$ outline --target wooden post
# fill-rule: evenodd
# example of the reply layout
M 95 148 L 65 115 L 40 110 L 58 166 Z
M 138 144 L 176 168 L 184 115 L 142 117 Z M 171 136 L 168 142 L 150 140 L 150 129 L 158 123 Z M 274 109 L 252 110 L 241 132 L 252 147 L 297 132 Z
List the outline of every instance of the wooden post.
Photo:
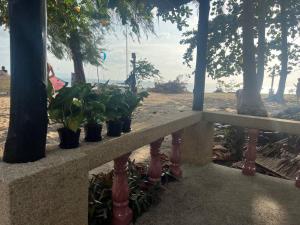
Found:
M 170 159 L 171 163 L 172 163 L 170 168 L 172 173 L 173 174 L 178 177 L 181 177 L 182 175 L 182 171 L 180 167 L 181 157 L 180 149 L 182 141 L 182 131 L 178 131 L 172 134 L 172 150 Z
M 242 171 L 244 175 L 251 176 L 255 175 L 256 169 L 255 163 L 256 157 L 256 151 L 257 139 L 259 134 L 259 130 L 257 129 L 250 129 L 248 130 L 249 140 L 247 145 L 247 149 L 245 155 L 245 159 Z
M 45 0 L 17 0 L 19 1 L 8 0 L 9 10 L 10 41 L 11 63 L 11 97 L 10 120 L 9 128 L 3 158 L 4 161 L 10 163 L 24 163 L 40 159 L 45 156 L 45 150 L 48 120 L 47 115 L 47 99 L 46 58 L 46 7 Z
M 149 177 L 149 182 L 150 180 L 153 184 L 154 183 L 160 182 L 161 179 L 162 167 L 160 156 L 160 153 L 159 155 L 161 145 L 164 139 L 165 138 L 161 138 L 156 141 L 150 144 L 150 148 L 151 160 L 148 173 Z
M 115 225 L 128 225 L 131 223 L 133 214 L 132 215 L 132 210 L 128 207 L 129 201 L 129 191 L 127 173 L 127 164 L 130 153 L 125 155 L 124 155 L 114 160 L 114 174 L 112 191 L 113 207 L 113 217 L 112 224 Z

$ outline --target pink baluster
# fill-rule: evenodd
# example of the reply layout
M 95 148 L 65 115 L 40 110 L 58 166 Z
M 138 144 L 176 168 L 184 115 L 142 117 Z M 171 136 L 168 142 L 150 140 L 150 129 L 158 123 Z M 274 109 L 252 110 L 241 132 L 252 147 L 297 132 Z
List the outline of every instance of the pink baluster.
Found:
M 125 155 L 124 155 L 114 160 L 114 174 L 112 191 L 113 207 L 113 219 L 112 224 L 115 225 L 128 225 L 131 223 L 132 219 L 132 210 L 128 207 L 129 201 L 129 191 L 127 173 L 127 164 L 130 153 Z
M 150 144 L 150 148 L 151 160 L 148 173 L 149 177 L 149 181 L 150 181 L 153 183 L 160 182 L 161 179 L 162 167 L 159 151 L 164 138 L 161 138 L 156 141 Z
M 181 177 L 182 175 L 182 171 L 180 167 L 180 148 L 182 141 L 182 131 L 178 131 L 172 134 L 172 151 L 170 159 L 171 163 L 172 163 L 170 167 L 172 174 L 173 174 L 178 177 Z
M 300 170 L 299 170 L 296 177 L 296 184 L 295 182 L 296 187 L 300 188 Z
M 249 141 L 247 147 L 247 149 L 245 155 L 245 159 L 242 171 L 244 175 L 251 176 L 255 175 L 256 169 L 255 163 L 256 157 L 256 153 L 257 139 L 259 134 L 259 130 L 257 129 L 249 129 L 248 132 L 249 137 Z

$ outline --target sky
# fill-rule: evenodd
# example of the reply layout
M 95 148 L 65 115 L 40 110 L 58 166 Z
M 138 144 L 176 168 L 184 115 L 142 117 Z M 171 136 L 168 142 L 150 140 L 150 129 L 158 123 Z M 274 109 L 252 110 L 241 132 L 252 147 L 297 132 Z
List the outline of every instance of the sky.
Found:
M 178 31 L 176 25 L 170 23 L 157 20 L 155 23 L 155 29 L 156 35 L 150 34 L 147 39 L 144 35 L 139 42 L 130 38 L 129 39 L 129 57 L 132 52 L 136 52 L 138 59 L 144 59 L 145 58 L 156 66 L 160 71 L 164 81 L 173 80 L 179 75 L 186 74 L 192 74 L 195 66 L 195 61 L 192 65 L 192 68 L 188 68 L 185 64 L 184 66 L 182 57 L 187 47 L 179 44 L 181 38 L 182 32 Z M 104 68 L 99 69 L 100 79 L 109 80 L 124 80 L 126 77 L 126 40 L 122 30 L 117 29 L 116 33 L 113 33 L 106 36 L 103 44 L 103 48 L 106 49 L 107 58 L 104 64 Z M 48 61 L 52 65 L 57 76 L 63 79 L 68 79 L 73 71 L 73 65 L 71 61 L 67 59 L 63 60 L 58 60 L 50 53 L 48 53 Z M 10 66 L 9 39 L 9 33 L 0 28 L 0 65 L 6 66 L 9 71 Z M 297 82 L 297 78 L 300 77 L 300 71 L 296 71 L 288 76 L 287 85 L 287 91 L 294 87 Z M 88 80 L 97 80 L 97 70 L 95 66 L 85 65 L 85 71 Z M 198 17 L 197 12 L 194 8 L 194 14 L 188 21 L 189 26 L 188 30 L 197 27 Z M 214 90 L 217 82 L 207 77 L 206 86 L 206 91 L 210 92 Z M 267 93 L 270 87 L 271 79 L 267 78 L 264 83 L 263 92 Z M 237 76 L 222 80 L 229 81 L 234 81 L 238 83 L 242 82 L 242 76 Z M 193 83 L 193 77 L 187 80 L 188 83 Z M 276 78 L 274 87 L 277 87 L 278 78 Z

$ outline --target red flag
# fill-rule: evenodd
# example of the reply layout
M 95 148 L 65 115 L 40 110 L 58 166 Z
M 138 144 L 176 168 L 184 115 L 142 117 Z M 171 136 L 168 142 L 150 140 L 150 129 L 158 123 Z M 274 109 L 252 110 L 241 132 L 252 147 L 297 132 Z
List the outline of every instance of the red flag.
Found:
M 53 75 L 49 77 L 50 83 L 51 81 L 52 86 L 55 91 L 58 91 L 64 87 L 67 86 L 68 83 L 61 80 L 54 75 Z

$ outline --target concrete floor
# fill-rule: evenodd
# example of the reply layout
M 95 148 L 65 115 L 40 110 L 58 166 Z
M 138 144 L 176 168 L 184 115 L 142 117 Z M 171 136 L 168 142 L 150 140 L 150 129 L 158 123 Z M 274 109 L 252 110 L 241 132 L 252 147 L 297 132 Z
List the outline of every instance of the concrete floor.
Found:
M 166 191 L 162 195 L 162 202 L 157 206 L 153 207 L 137 221 L 136 225 L 300 225 L 300 190 L 295 187 L 293 182 L 258 174 L 253 177 L 242 176 L 241 171 L 213 164 L 203 167 L 183 166 L 184 176 L 181 182 L 168 184 Z

